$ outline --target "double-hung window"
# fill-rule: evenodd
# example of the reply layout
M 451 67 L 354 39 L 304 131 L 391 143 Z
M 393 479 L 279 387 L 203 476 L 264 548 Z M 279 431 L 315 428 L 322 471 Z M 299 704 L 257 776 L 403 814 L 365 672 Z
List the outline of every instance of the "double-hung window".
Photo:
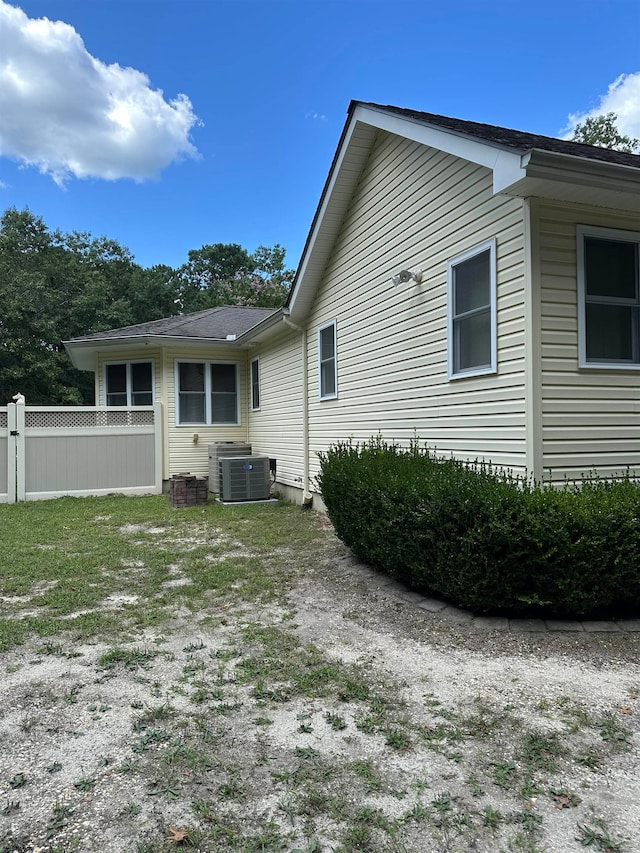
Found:
M 106 406 L 145 406 L 153 404 L 153 369 L 151 361 L 112 363 L 105 365 Z
M 492 239 L 448 261 L 448 357 L 450 378 L 492 373 L 496 371 L 496 240 Z
M 336 339 L 336 324 L 335 320 L 320 327 L 318 337 L 319 375 L 319 399 L 331 399 L 337 397 L 337 362 Z
M 588 226 L 577 226 L 580 367 L 628 368 L 640 365 L 640 233 Z
M 176 420 L 178 424 L 239 424 L 238 399 L 238 367 L 237 363 L 181 361 L 177 363 L 176 373 L 177 395 L 177 411 Z
M 260 366 L 258 357 L 251 360 L 251 406 L 252 410 L 256 411 L 260 409 Z

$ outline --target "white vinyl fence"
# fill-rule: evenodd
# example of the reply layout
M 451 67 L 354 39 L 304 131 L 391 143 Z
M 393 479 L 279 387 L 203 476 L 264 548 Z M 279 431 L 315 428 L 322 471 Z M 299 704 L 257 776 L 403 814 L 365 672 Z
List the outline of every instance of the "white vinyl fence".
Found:
M 162 425 L 160 404 L 148 407 L 125 408 L 105 407 L 52 407 L 28 406 L 18 403 L 0 409 L 0 502 L 46 499 L 65 495 L 86 496 L 112 493 L 137 494 L 159 494 L 162 490 Z
M 16 484 L 15 472 L 16 436 L 11 434 L 15 431 L 15 405 L 11 403 L 9 407 L 0 408 L 0 503 L 15 502 Z M 10 425 L 9 419 L 10 415 L 12 420 Z

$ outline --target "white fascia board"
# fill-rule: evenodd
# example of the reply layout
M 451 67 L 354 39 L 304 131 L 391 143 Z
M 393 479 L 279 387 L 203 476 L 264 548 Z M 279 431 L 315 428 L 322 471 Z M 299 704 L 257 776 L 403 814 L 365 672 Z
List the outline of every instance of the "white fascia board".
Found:
M 509 193 L 509 189 L 527 176 L 526 168 L 530 158 L 530 152 L 523 154 L 519 154 L 512 152 L 499 151 L 493 170 L 493 190 L 494 194 Z
M 110 349 L 120 349 L 133 347 L 152 346 L 164 347 L 177 343 L 188 346 L 199 346 L 203 344 L 232 347 L 238 347 L 238 340 L 232 341 L 222 339 L 186 336 L 146 335 L 130 335 L 121 337 L 87 341 L 75 340 L 63 342 L 66 350 L 73 364 L 77 369 L 91 371 L 95 371 L 95 358 L 97 353 Z
M 354 118 L 386 131 L 450 154 L 468 161 L 494 170 L 499 161 L 504 169 L 508 163 L 510 168 L 520 168 L 522 152 L 516 152 L 498 145 L 472 138 L 465 134 L 431 125 L 409 118 L 381 112 L 372 108 L 358 106 L 354 113 Z
M 234 347 L 238 345 L 238 338 L 231 340 L 224 338 L 215 338 L 191 336 L 183 336 L 153 335 L 144 337 L 147 339 L 143 342 L 148 345 L 167 346 L 175 343 L 193 345 L 209 344 L 219 346 L 219 345 Z

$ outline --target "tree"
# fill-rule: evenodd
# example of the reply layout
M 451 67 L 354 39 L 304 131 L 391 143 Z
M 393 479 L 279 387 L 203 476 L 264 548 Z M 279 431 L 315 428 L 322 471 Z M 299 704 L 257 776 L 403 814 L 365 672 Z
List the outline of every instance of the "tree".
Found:
M 27 210 L 20 211 L 7 209 L 0 220 L 0 404 L 4 404 L 19 390 L 31 404 L 76 404 L 93 402 L 93 377 L 72 367 L 63 345 L 64 340 L 90 333 L 158 318 L 175 312 L 175 285 L 165 268 L 143 269 L 135 264 L 130 252 L 115 241 L 78 232 L 67 234 L 49 231 L 43 220 Z
M 285 268 L 284 262 L 286 251 L 278 244 L 272 247 L 259 246 L 253 254 L 237 244 L 227 244 L 217 243 L 189 251 L 189 260 L 177 271 L 179 296 L 178 303 L 180 310 L 186 313 L 224 305 L 237 305 L 279 308 L 285 303 L 293 277 L 293 271 Z
M 65 389 L 61 380 L 61 373 L 67 360 L 61 356 L 57 326 L 57 298 L 51 299 L 50 279 L 59 259 L 52 236 L 41 218 L 28 212 L 11 209 L 4 214 L 0 223 L 0 402 L 5 405 L 17 391 L 23 392 L 31 402 L 81 402 L 81 394 L 74 388 Z
M 616 124 L 618 116 L 613 112 L 601 115 L 586 118 L 584 122 L 576 125 L 573 136 L 572 141 L 611 149 L 627 153 L 636 153 L 640 148 L 640 140 L 620 134 Z
M 0 405 L 6 404 L 17 391 L 23 393 L 31 404 L 77 404 L 94 402 L 93 377 L 87 372 L 73 369 L 62 341 L 84 335 L 220 305 L 246 305 L 278 308 L 284 303 L 294 274 L 284 266 L 285 250 L 277 244 L 272 248 L 260 246 L 252 255 L 238 244 L 211 244 L 189 252 L 189 261 L 177 270 L 162 264 L 145 269 L 137 265 L 129 249 L 106 237 L 93 238 L 88 232 L 51 232 L 40 217 L 27 210 L 8 209 L 0 218 Z

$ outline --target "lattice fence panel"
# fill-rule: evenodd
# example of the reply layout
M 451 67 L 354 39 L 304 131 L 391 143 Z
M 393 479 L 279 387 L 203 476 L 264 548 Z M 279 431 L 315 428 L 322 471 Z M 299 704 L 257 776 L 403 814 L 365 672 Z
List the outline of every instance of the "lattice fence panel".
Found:
M 154 412 L 150 410 L 136 411 L 115 408 L 108 410 L 77 409 L 71 410 L 25 411 L 25 428 L 40 429 L 80 429 L 122 426 L 154 426 Z
M 0 429 L 6 429 L 8 425 L 8 416 L 6 411 L 0 411 Z

